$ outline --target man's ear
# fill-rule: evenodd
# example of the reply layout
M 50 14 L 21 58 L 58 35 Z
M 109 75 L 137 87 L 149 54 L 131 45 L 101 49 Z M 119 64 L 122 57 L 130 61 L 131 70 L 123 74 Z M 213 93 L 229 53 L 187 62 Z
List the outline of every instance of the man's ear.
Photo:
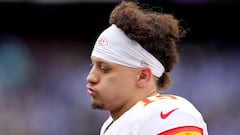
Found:
M 151 69 L 148 67 L 143 67 L 142 69 L 141 67 L 139 74 L 137 82 L 137 86 L 140 87 L 145 87 L 147 85 L 151 78 L 152 74 Z

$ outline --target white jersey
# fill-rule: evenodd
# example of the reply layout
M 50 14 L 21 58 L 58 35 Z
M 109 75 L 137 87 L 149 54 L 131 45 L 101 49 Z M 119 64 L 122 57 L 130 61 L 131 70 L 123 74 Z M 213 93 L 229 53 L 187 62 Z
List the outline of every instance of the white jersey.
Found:
M 150 97 L 146 98 L 140 101 L 130 109 L 126 112 L 119 118 L 113 122 L 113 119 L 110 117 L 106 120 L 101 129 L 100 135 L 208 135 L 207 126 L 201 114 L 190 102 L 183 98 L 178 96 L 172 95 L 157 95 Z

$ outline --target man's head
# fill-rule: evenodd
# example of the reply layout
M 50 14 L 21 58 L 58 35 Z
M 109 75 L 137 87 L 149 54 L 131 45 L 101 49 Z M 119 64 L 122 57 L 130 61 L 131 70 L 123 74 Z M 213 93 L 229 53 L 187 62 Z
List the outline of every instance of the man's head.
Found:
M 152 10 L 148 9 L 141 9 L 140 4 L 132 2 L 126 2 L 124 1 L 115 7 L 110 16 L 109 21 L 110 25 L 114 25 L 120 29 L 126 36 L 134 42 L 136 42 L 140 45 L 160 62 L 163 67 L 158 64 L 158 70 L 165 69 L 161 76 L 156 76 L 159 78 L 157 83 L 158 89 L 163 90 L 167 89 L 171 85 L 171 81 L 169 73 L 179 61 L 179 57 L 177 51 L 177 43 L 181 37 L 183 37 L 187 32 L 182 29 L 180 29 L 179 25 L 179 21 L 170 14 L 166 14 L 157 12 L 153 12 Z M 151 65 L 152 61 L 144 61 Z
M 121 1 L 123 2 L 115 7 L 110 16 L 109 22 L 110 26 L 100 34 L 95 44 L 91 57 L 93 66 L 87 78 L 88 84 L 88 91 L 92 97 L 92 104 L 94 108 L 113 110 L 130 100 L 135 100 L 141 97 L 143 97 L 154 92 L 158 89 L 162 90 L 167 88 L 170 84 L 170 78 L 168 74 L 172 69 L 178 60 L 178 56 L 176 46 L 176 42 L 179 40 L 180 34 L 177 20 L 172 16 L 167 14 L 163 14 L 145 10 L 141 10 L 137 3 Z

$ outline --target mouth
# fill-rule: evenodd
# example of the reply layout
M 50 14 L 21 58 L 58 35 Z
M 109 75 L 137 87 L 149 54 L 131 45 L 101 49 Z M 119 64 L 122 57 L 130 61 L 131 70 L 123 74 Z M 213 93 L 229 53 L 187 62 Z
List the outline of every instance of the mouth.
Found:
M 92 97 L 96 95 L 96 90 L 93 90 L 95 89 L 88 86 L 87 87 L 87 91 L 88 95 L 92 96 Z

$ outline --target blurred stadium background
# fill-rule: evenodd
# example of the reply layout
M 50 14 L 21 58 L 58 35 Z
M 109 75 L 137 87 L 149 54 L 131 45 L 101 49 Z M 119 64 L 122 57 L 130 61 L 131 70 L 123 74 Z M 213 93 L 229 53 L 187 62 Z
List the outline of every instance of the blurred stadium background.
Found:
M 107 116 L 107 112 L 90 109 L 90 99 L 86 92 L 86 77 L 90 67 L 89 55 L 95 40 L 100 31 L 104 29 L 108 23 L 108 16 L 116 4 L 121 1 L 118 0 L 7 0 L 0 0 L 0 119 L 0 135 L 97 135 L 103 122 Z M 239 1 L 215 0 L 143 0 L 139 2 L 151 4 L 154 8 L 161 6 L 155 10 L 172 13 L 178 18 L 184 20 L 184 25 L 191 30 L 180 44 L 179 49 L 181 56 L 181 62 L 172 73 L 173 87 L 165 92 L 181 95 L 191 100 L 204 116 L 205 119 L 208 124 L 209 135 L 239 135 L 240 123 L 240 89 L 240 40 L 239 36 L 240 24 L 238 12 L 239 12 Z

